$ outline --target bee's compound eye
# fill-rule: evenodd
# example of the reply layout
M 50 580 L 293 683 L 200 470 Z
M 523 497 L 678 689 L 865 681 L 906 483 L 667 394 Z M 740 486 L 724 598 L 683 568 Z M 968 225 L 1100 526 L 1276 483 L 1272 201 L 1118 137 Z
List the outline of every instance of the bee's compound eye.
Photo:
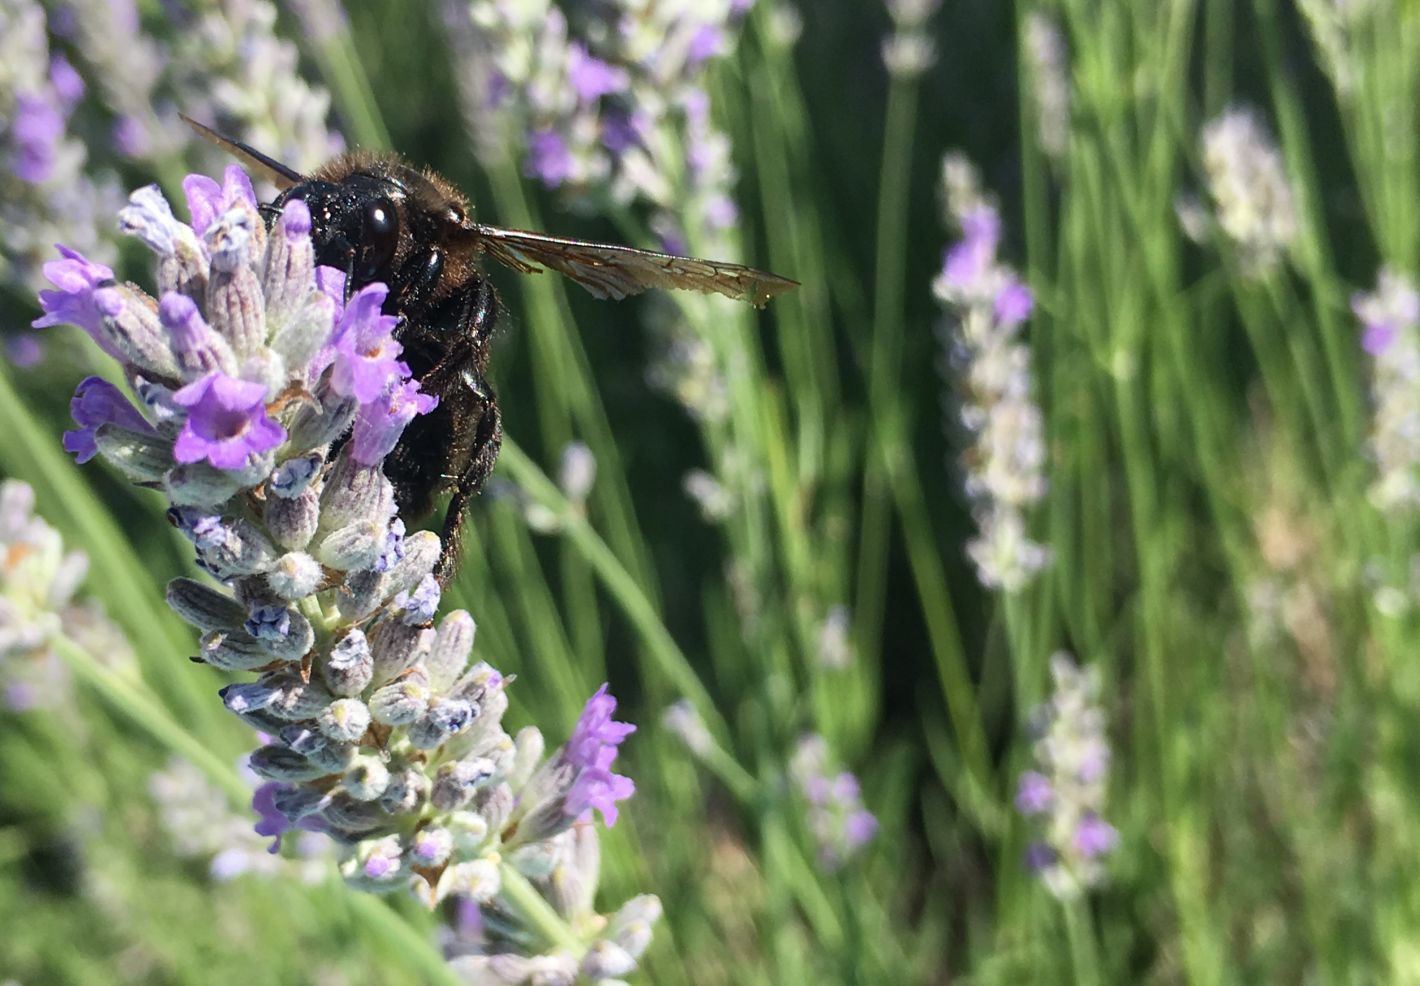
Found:
M 383 268 L 395 254 L 399 235 L 399 221 L 396 209 L 388 199 L 379 198 L 366 205 L 363 218 L 362 243 L 364 250 L 364 265 L 371 274 Z

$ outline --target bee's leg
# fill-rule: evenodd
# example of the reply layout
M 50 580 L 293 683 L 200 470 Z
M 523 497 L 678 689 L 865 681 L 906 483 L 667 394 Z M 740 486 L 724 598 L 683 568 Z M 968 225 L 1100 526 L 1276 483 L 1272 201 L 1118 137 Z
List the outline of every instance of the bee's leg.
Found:
M 434 574 L 441 585 L 446 587 L 456 573 L 467 509 L 472 498 L 478 495 L 495 464 L 501 447 L 502 436 L 501 417 L 493 392 L 481 380 L 477 383 L 486 400 L 470 448 L 470 461 L 457 480 L 447 511 L 441 535 L 442 551 Z
M 488 349 L 501 308 L 501 302 L 495 290 L 489 282 L 485 280 L 463 294 L 455 321 L 462 338 L 457 342 L 449 344 L 443 357 L 421 376 L 426 390 L 430 390 L 430 383 L 448 374 L 460 372 L 471 359 L 479 368 L 486 365 Z M 480 377 L 474 390 L 487 391 L 487 387 Z

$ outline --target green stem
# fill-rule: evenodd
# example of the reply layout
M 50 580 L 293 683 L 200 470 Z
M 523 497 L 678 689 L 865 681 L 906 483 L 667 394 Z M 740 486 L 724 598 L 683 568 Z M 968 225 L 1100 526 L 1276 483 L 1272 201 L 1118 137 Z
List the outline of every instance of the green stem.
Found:
M 52 646 L 80 677 L 117 710 L 169 751 L 190 761 L 229 796 L 234 804 L 244 808 L 249 804 L 252 792 L 249 786 L 238 777 L 230 764 L 218 756 L 170 716 L 168 712 L 148 694 L 120 676 L 114 669 L 106 667 L 80 646 L 60 633 L 51 638 Z
M 1101 980 L 1092 919 L 1085 899 L 1081 897 L 1063 902 L 1063 911 L 1076 986 L 1097 986 Z
M 663 673 L 695 707 L 713 735 L 726 736 L 728 728 L 690 662 L 671 636 L 651 603 L 635 580 L 579 512 L 573 509 L 557 488 L 512 440 L 505 435 L 499 459 L 512 480 L 541 505 L 551 510 L 561 523 L 564 534 L 577 546 L 640 635 L 650 655 Z
M 505 904 L 521 918 L 524 925 L 538 933 L 551 946 L 579 955 L 585 950 L 585 944 L 576 937 L 566 922 L 526 878 L 511 865 L 505 862 L 500 865 L 501 888 L 499 894 Z

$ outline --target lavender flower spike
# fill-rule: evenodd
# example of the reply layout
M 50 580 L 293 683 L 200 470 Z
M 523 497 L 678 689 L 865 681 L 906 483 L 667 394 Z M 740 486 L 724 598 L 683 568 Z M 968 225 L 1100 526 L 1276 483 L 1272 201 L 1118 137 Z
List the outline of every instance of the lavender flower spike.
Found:
M 1065 654 L 1055 654 L 1050 661 L 1054 690 L 1049 702 L 1035 713 L 1035 768 L 1024 772 L 1019 779 L 1015 806 L 1031 822 L 1039 837 L 1027 850 L 1026 865 L 1040 876 L 1050 893 L 1068 899 L 1104 880 L 1104 860 L 1119 844 L 1119 834 L 1102 816 L 1110 753 L 1104 734 L 1104 720 L 1098 705 L 1098 678 L 1093 669 L 1082 670 Z
M 834 769 L 827 741 L 821 736 L 810 734 L 800 740 L 790 760 L 789 777 L 805 808 L 805 822 L 816 845 L 819 863 L 826 871 L 836 871 L 853 859 L 877 833 L 878 821 L 862 804 L 858 780 L 852 773 Z
M 1046 495 L 1044 419 L 1031 397 L 1031 351 L 1019 338 L 1021 327 L 1033 310 L 1034 300 L 1029 288 L 997 256 L 1001 233 L 1000 217 L 993 203 L 981 192 L 974 168 L 961 157 L 949 155 L 943 163 L 943 185 L 951 218 L 963 235 L 946 253 L 941 273 L 932 287 L 948 315 L 942 326 L 944 375 L 959 394 L 959 413 L 948 418 L 948 434 L 966 433 L 970 447 L 962 454 L 968 494 L 979 533 L 967 546 L 983 586 L 1013 592 L 1025 587 L 1049 561 L 1049 550 L 1027 537 L 1027 513 Z
M 223 687 L 220 701 L 262 737 L 248 764 L 258 780 L 255 830 L 213 860 L 224 874 L 269 868 L 248 844 L 295 830 L 333 845 L 344 879 L 359 891 L 409 893 L 430 908 L 455 895 L 490 914 L 482 940 L 462 941 L 458 961 L 555 964 L 604 978 L 634 969 L 660 905 L 641 897 L 611 918 L 591 911 L 598 857 L 593 812 L 610 824 L 635 785 L 610 769 L 632 726 L 610 719 L 616 705 L 604 686 L 591 698 L 566 747 L 544 758 L 541 734 L 531 726 L 511 737 L 502 726 L 509 681 L 484 662 L 471 663 L 474 619 L 457 610 L 438 620 L 440 539 L 425 530 L 409 534 L 383 466 L 407 425 L 437 407 L 400 360 L 384 284 L 365 287 L 342 308 L 338 277 L 315 265 L 309 212 L 297 202 L 265 229 L 246 176 L 229 168 L 223 185 L 196 176 L 185 183 L 197 229 L 178 222 L 151 189 L 135 200 L 125 225 L 155 252 L 161 305 L 133 286 L 111 287 L 107 270 L 69 251 L 56 266 L 46 325 L 72 316 L 109 343 L 140 403 L 96 378 L 81 383 L 73 405 L 79 428 L 65 443 L 84 459 L 96 456 L 169 496 L 169 517 L 194 546 L 197 566 L 215 581 L 179 577 L 168 585 L 168 604 L 200 632 L 197 660 L 256 678 Z M 547 939 L 546 913 L 517 921 L 529 891 L 540 894 L 568 925 Z M 206 242 L 206 250 L 173 249 Z

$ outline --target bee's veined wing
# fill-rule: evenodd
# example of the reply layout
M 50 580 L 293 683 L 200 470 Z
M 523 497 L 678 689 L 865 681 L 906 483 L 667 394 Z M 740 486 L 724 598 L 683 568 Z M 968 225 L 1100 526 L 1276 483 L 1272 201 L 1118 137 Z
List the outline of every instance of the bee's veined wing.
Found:
M 182 120 L 201 137 L 243 161 L 278 188 L 283 189 L 308 180 L 304 175 L 247 145 L 194 120 L 184 114 L 179 114 Z
M 721 294 L 762 308 L 771 298 L 799 285 L 796 281 L 737 264 L 677 256 L 618 245 L 594 243 L 533 232 L 477 224 L 468 228 L 489 256 L 516 270 L 530 274 L 546 267 L 568 276 L 599 298 L 619 299 L 651 289 L 685 289 Z

